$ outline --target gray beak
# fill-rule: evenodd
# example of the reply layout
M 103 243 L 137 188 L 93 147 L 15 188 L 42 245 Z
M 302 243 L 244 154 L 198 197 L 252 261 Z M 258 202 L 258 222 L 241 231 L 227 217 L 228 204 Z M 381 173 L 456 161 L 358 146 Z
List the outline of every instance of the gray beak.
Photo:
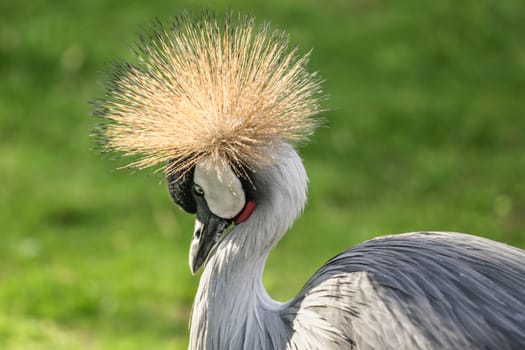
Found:
M 192 274 L 195 274 L 206 261 L 212 249 L 218 241 L 224 231 L 229 227 L 232 222 L 218 217 L 211 212 L 203 198 L 199 198 L 197 201 L 197 211 L 194 231 L 190 247 L 189 256 L 189 264 Z

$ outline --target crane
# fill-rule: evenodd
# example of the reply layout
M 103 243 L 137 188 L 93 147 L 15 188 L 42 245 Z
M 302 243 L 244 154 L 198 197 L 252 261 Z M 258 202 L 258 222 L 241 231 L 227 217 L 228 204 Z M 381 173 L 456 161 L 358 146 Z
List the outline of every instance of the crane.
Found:
M 307 71 L 308 54 L 300 56 L 295 48 L 290 49 L 287 34 L 267 24 L 257 25 L 252 17 L 230 13 L 222 20 L 207 11 L 198 15 L 182 14 L 167 26 L 159 22 L 153 25 L 150 34 L 142 37 L 136 48 L 137 63 L 117 63 L 104 97 L 95 101 L 95 114 L 101 118 L 101 131 L 106 149 L 138 157 L 128 165 L 142 168 L 162 163 L 171 199 L 187 213 L 197 215 L 189 252 L 189 263 L 192 274 L 203 268 L 191 315 L 189 349 L 319 349 L 525 349 L 525 251 L 497 242 L 467 234 L 439 232 L 417 232 L 379 237 L 350 248 L 330 260 L 317 271 L 294 298 L 284 303 L 273 301 L 265 290 L 261 279 L 268 254 L 302 212 L 307 199 L 307 174 L 294 145 L 312 134 L 319 121 L 316 117 L 321 110 L 321 80 L 318 75 Z

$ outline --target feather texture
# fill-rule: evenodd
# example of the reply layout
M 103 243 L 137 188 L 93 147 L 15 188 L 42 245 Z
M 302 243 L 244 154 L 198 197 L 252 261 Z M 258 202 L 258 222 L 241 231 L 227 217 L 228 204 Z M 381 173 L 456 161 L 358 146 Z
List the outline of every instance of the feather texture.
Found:
M 336 334 L 349 336 L 356 349 L 518 349 L 525 348 L 525 251 L 507 245 L 467 234 L 435 232 L 422 232 L 380 237 L 351 248 L 327 262 L 311 279 L 295 299 L 284 309 L 296 328 L 302 328 L 304 312 L 313 312 L 319 320 L 328 320 L 337 330 Z M 334 337 L 332 345 L 340 338 Z M 344 349 L 349 346 L 334 347 Z
M 307 72 L 305 68 L 309 55 L 298 56 L 297 49 L 290 49 L 287 34 L 271 27 L 268 23 L 256 25 L 253 18 L 229 13 L 223 21 L 205 12 L 197 16 L 186 14 L 177 18 L 167 27 L 158 22 L 154 25 L 150 34 L 142 38 L 134 51 L 137 57 L 137 64 L 117 63 L 112 81 L 108 85 L 105 97 L 94 101 L 97 115 L 103 117 L 102 133 L 108 150 L 121 152 L 126 155 L 140 155 L 131 165 L 141 168 L 168 161 L 167 174 L 188 170 L 203 157 L 227 161 L 234 170 L 244 166 L 251 168 L 273 162 L 273 155 L 279 152 L 280 141 L 293 142 L 302 140 L 312 133 L 318 122 L 313 116 L 320 111 L 321 86 L 317 74 Z M 272 145 L 276 147 L 273 153 L 261 151 Z

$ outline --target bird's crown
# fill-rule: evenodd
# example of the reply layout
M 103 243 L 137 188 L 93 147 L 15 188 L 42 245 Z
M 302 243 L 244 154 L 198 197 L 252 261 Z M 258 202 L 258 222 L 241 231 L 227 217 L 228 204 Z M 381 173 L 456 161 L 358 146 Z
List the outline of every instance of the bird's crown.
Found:
M 129 166 L 142 168 L 162 163 L 168 174 L 187 170 L 204 158 L 215 159 L 219 164 L 225 161 L 235 170 L 238 166 L 257 167 L 273 161 L 267 147 L 278 147 L 283 142 L 300 141 L 312 133 L 318 121 L 313 117 L 320 111 L 321 86 L 317 74 L 305 71 L 308 55 L 298 56 L 296 48 L 289 49 L 287 34 L 271 27 L 268 23 L 256 25 L 252 17 L 229 14 L 222 21 L 208 12 L 195 16 L 186 13 L 176 18 L 167 26 L 158 22 L 153 25 L 148 35 L 142 37 L 133 51 L 137 59 L 135 64 L 117 63 L 104 97 L 95 101 L 95 114 L 102 117 L 101 132 L 106 149 L 137 157 Z

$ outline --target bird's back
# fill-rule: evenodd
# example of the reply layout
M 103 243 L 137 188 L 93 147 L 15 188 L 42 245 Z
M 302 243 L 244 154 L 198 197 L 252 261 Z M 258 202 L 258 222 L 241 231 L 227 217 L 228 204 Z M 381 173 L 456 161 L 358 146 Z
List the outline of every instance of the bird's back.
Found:
M 377 238 L 351 248 L 327 262 L 310 280 L 295 299 L 285 305 L 281 315 L 290 328 L 289 348 L 314 349 L 318 348 L 349 349 L 525 349 L 525 251 L 492 241 L 470 235 L 450 233 L 411 233 Z

